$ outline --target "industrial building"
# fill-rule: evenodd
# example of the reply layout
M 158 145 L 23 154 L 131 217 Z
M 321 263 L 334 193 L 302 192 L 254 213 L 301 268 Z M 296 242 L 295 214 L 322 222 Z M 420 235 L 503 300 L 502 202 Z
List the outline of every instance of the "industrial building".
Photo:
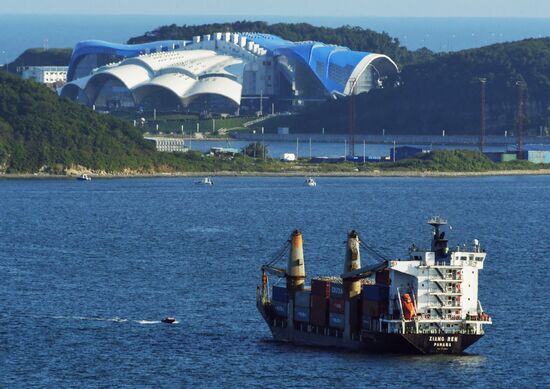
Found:
M 111 110 L 143 108 L 169 111 L 244 114 L 290 111 L 313 102 L 365 92 L 373 89 L 393 86 L 397 79 L 398 67 L 387 55 L 353 51 L 348 48 L 316 42 L 291 42 L 270 34 L 218 32 L 210 35 L 196 36 L 190 41 L 162 41 L 136 45 L 125 45 L 96 41 L 85 41 L 78 43 L 73 52 L 68 71 L 68 82 L 61 91 L 61 95 L 88 105 Z

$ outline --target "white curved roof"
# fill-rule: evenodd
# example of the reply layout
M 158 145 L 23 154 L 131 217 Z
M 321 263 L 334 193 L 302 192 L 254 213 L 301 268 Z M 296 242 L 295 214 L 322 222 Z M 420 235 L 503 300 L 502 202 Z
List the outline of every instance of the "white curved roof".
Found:
M 139 86 L 132 91 L 137 101 L 141 101 L 151 90 L 152 87 L 160 87 L 172 92 L 181 99 L 192 87 L 197 81 L 197 80 L 181 73 L 167 73 L 159 76 L 150 81 Z
M 363 58 L 356 66 L 350 76 L 348 80 L 358 80 L 360 76 L 364 73 L 368 66 L 373 64 L 376 61 L 382 61 L 392 65 L 395 69 L 399 69 L 396 63 L 389 57 L 385 55 L 371 53 Z M 347 82 L 345 87 L 344 94 L 348 95 L 351 93 L 351 89 L 356 86 L 350 82 Z
M 86 87 L 94 80 L 102 77 L 109 76 L 116 78 L 130 90 L 140 84 L 149 80 L 150 78 L 150 73 L 147 68 L 134 64 L 121 64 L 123 65 L 110 67 L 96 73 L 92 75 L 86 84 Z
M 186 101 L 191 100 L 199 95 L 212 94 L 223 96 L 233 101 L 237 104 L 240 104 L 242 88 L 242 84 L 229 78 L 213 76 L 211 77 L 204 78 L 193 84 L 192 88 L 182 97 Z

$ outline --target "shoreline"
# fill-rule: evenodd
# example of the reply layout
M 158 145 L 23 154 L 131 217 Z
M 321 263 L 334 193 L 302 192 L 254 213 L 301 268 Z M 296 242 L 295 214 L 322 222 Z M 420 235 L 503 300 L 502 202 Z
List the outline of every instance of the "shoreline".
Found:
M 183 172 L 161 173 L 105 173 L 95 174 L 91 171 L 88 175 L 95 179 L 113 179 L 122 178 L 126 179 L 139 178 L 155 178 L 180 177 L 185 178 L 202 177 L 206 176 L 217 177 L 302 177 L 306 176 L 323 177 L 417 177 L 421 178 L 430 177 L 480 177 L 503 176 L 529 176 L 550 175 L 550 169 L 541 169 L 537 170 L 513 170 L 493 171 L 471 172 L 448 172 L 426 171 L 382 171 L 360 172 L 317 172 L 303 171 L 281 172 L 242 172 L 230 171 L 208 172 Z M 21 179 L 58 180 L 76 180 L 77 175 L 26 174 L 0 174 L 0 180 Z

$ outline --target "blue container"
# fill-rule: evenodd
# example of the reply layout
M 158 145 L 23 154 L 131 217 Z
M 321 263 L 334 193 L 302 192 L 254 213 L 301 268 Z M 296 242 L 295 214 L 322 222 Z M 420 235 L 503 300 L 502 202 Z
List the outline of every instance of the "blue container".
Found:
M 305 307 L 309 308 L 310 304 L 310 298 L 311 292 L 309 291 L 297 291 L 295 294 L 295 298 L 294 300 L 295 306 Z
M 305 308 L 307 307 L 296 306 L 295 308 L 294 319 L 295 321 L 308 323 L 309 321 L 310 315 L 310 311 L 309 307 Z
M 344 314 L 334 313 L 330 312 L 332 313 L 329 313 L 329 326 L 333 328 L 344 329 L 345 323 L 345 318 Z
M 272 306 L 274 311 L 276 315 L 283 317 L 288 317 L 288 307 L 287 303 L 278 302 L 276 301 L 272 301 Z
M 342 283 L 336 283 L 332 282 L 330 285 L 330 297 L 333 298 L 343 298 L 344 294 L 344 287 Z
M 284 302 L 284 303 L 288 302 L 288 292 L 286 286 L 273 286 L 272 291 L 272 300 L 275 301 L 280 302 Z
M 387 286 L 379 285 L 364 285 L 361 293 L 361 297 L 363 300 L 378 301 L 384 301 L 388 300 L 389 296 L 389 289 Z

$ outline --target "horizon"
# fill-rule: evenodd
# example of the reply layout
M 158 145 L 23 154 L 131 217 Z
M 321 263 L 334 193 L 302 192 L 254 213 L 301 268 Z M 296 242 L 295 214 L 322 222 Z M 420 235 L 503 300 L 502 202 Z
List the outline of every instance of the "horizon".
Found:
M 545 0 L 525 0 L 520 3 L 507 0 L 486 0 L 482 2 L 475 0 L 463 0 L 459 2 L 435 0 L 417 0 L 412 7 L 410 0 L 395 0 L 390 3 L 381 5 L 378 1 L 368 0 L 340 0 L 337 4 L 324 0 L 310 1 L 280 0 L 276 2 L 263 4 L 260 7 L 243 0 L 236 0 L 229 2 L 218 0 L 203 0 L 199 2 L 192 2 L 177 0 L 158 0 L 153 3 L 146 0 L 120 0 L 115 3 L 110 0 L 97 0 L 92 3 L 82 3 L 71 0 L 28 0 L 24 2 L 6 0 L 0 4 L 0 14 L 65 15 L 140 15 L 203 16 L 207 9 L 206 15 L 216 14 L 231 17 L 247 17 L 257 15 L 269 16 L 316 17 L 505 17 L 550 18 L 550 3 Z
M 94 13 L 43 13 L 3 12 L 0 17 L 13 16 L 38 17 L 47 16 L 68 16 L 105 17 L 118 17 L 125 16 L 129 17 L 140 16 L 165 17 L 191 17 L 195 18 L 199 17 L 216 18 L 235 18 L 231 21 L 265 21 L 269 23 L 273 23 L 266 20 L 252 20 L 255 18 L 276 18 L 309 19 L 347 19 L 374 18 L 397 19 L 403 18 L 408 19 L 523 19 L 546 20 L 550 20 L 550 15 L 546 16 L 491 16 L 479 15 L 467 16 L 445 15 L 428 15 L 424 16 L 418 15 L 307 15 L 301 16 L 281 14 L 260 14 L 252 15 L 220 14 L 180 13 L 163 14 L 159 13 Z M 223 23 L 226 21 L 221 21 L 218 23 Z

